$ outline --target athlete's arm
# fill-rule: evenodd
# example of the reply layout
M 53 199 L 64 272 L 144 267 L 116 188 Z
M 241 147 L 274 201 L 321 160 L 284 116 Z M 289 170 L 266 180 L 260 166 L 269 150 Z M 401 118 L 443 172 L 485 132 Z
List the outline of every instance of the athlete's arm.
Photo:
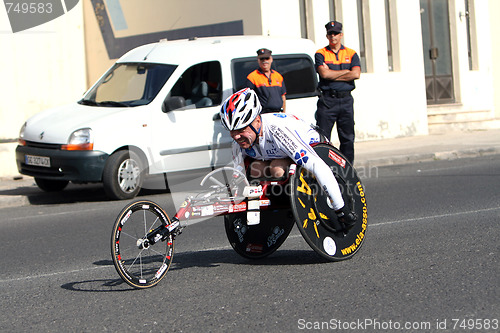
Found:
M 330 198 L 332 202 L 334 210 L 338 210 L 344 207 L 344 202 L 337 182 L 332 172 L 327 164 L 320 158 L 309 144 L 309 142 L 304 141 L 305 138 L 301 138 L 299 134 L 295 131 L 286 127 L 275 127 L 273 135 L 275 141 L 286 154 L 298 165 L 302 166 L 314 174 L 317 181 Z

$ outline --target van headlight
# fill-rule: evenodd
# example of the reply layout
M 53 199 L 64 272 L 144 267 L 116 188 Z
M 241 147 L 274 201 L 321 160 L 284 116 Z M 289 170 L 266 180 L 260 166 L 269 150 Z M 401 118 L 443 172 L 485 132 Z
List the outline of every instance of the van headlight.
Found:
M 93 150 L 93 140 L 92 129 L 88 128 L 79 129 L 74 131 L 70 136 L 68 140 L 68 144 L 60 146 L 62 150 Z
M 26 121 L 21 128 L 19 134 L 18 142 L 21 146 L 25 146 L 26 145 L 26 141 L 24 139 L 24 135 L 27 124 Z

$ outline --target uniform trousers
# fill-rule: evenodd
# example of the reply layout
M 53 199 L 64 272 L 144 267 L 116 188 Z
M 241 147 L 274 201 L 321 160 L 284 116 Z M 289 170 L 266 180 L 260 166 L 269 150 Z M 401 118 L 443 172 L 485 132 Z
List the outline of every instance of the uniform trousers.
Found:
M 330 141 L 332 128 L 336 122 L 337 126 L 337 131 L 340 143 L 340 150 L 351 163 L 352 164 L 354 160 L 354 141 L 355 137 L 354 124 L 354 110 L 353 108 L 354 100 L 351 94 L 343 97 L 336 97 L 325 94 L 322 94 L 319 98 L 317 103 L 316 120 L 316 124 L 320 129 L 323 135 L 327 136 Z

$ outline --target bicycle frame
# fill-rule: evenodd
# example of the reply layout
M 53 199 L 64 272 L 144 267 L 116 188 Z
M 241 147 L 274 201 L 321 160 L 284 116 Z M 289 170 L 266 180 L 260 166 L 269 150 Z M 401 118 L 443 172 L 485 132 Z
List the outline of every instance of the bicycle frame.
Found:
M 170 225 L 161 226 L 149 232 L 146 237 L 150 246 L 160 240 L 165 240 L 170 233 L 175 237 L 181 233 L 184 227 L 181 222 L 193 219 L 208 218 L 236 213 L 248 212 L 248 198 L 241 196 L 231 196 L 227 198 L 221 198 L 219 197 L 215 200 L 209 200 L 212 194 L 223 193 L 221 186 L 218 190 L 208 191 L 200 198 L 191 196 L 187 197 L 181 205 L 172 219 Z M 272 186 L 282 186 L 287 184 L 296 170 L 296 164 L 291 164 L 286 178 L 279 180 L 260 180 L 260 186 L 262 186 L 262 193 L 259 198 L 259 210 L 273 209 L 278 208 L 288 208 L 290 204 L 282 205 L 273 205 L 267 190 Z

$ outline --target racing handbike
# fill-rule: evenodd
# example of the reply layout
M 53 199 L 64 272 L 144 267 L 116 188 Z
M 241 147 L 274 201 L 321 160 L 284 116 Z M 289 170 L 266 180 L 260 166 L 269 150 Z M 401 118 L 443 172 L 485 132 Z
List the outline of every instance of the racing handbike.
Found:
M 334 261 L 349 259 L 358 252 L 365 239 L 368 219 L 365 191 L 356 171 L 346 158 L 334 147 L 326 143 L 312 145 L 317 154 L 328 164 L 339 185 L 344 201 L 357 216 L 356 225 L 348 227 L 338 220 L 328 198 L 316 181 L 313 174 L 298 164 L 291 164 L 287 176 L 283 179 L 248 179 L 244 173 L 228 166 L 211 171 L 201 180 L 201 190 L 197 193 L 187 196 L 172 219 L 161 206 L 151 200 L 141 200 L 130 203 L 119 214 L 113 226 L 111 238 L 111 252 L 114 265 L 119 275 L 126 283 L 135 288 L 147 288 L 157 285 L 166 274 L 172 263 L 174 252 L 174 243 L 185 227 L 188 220 L 224 215 L 224 224 L 227 237 L 232 248 L 241 256 L 251 259 L 263 258 L 273 253 L 283 244 L 295 223 L 304 239 L 314 251 L 327 260 Z

